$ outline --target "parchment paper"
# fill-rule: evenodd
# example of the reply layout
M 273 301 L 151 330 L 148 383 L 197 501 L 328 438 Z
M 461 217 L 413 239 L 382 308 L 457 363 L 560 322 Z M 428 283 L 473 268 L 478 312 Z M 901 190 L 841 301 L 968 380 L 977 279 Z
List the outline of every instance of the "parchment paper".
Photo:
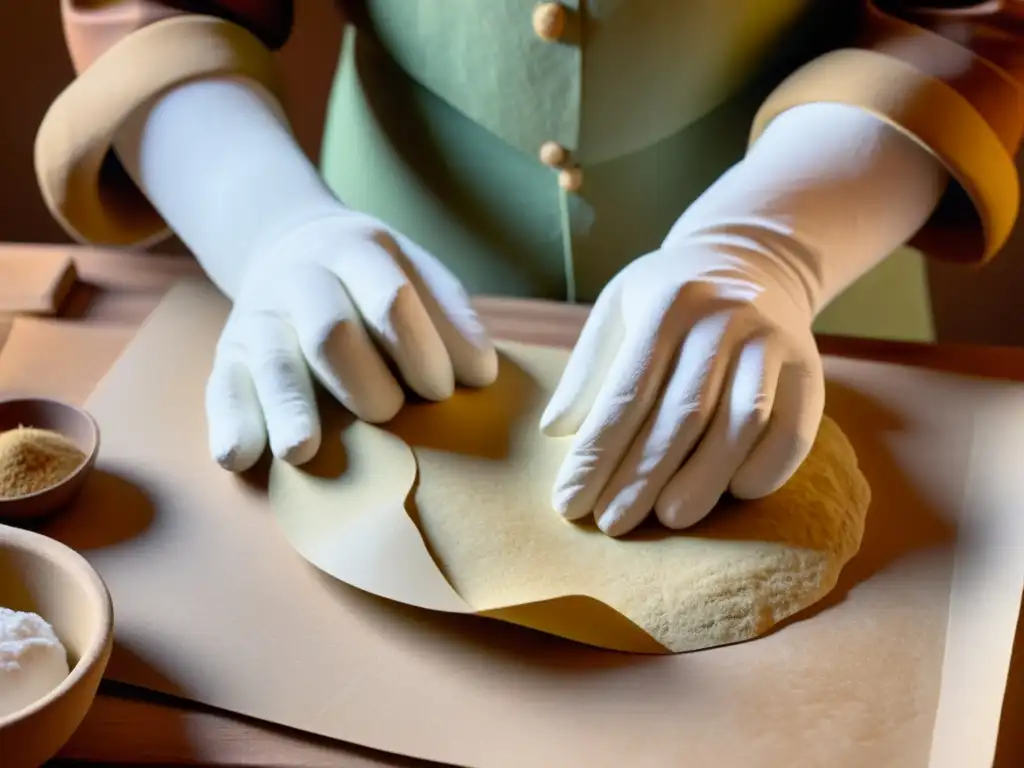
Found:
M 829 405 L 842 418 L 875 494 L 863 546 L 813 620 L 796 622 L 759 641 L 689 655 L 645 657 L 593 650 L 488 620 L 400 608 L 324 578 L 283 543 L 259 486 L 228 475 L 207 459 L 202 403 L 203 383 L 226 307 L 211 286 L 183 286 L 168 297 L 87 403 L 104 430 L 99 473 L 77 506 L 47 531 L 84 552 L 111 585 L 117 617 L 117 641 L 110 677 L 286 725 L 402 754 L 473 766 L 574 765 L 603 766 L 989 766 L 1022 586 L 1019 447 L 1024 437 L 1024 387 L 898 367 L 829 359 Z

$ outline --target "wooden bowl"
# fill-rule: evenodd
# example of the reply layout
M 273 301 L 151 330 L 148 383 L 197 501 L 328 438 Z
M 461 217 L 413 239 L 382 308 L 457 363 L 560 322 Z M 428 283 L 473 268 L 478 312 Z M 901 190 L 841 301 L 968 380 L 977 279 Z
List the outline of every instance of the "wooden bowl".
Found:
M 110 595 L 102 579 L 83 557 L 63 544 L 37 533 L 0 524 L 0 605 L 13 610 L 35 612 L 49 623 L 67 650 L 70 673 L 53 691 L 29 706 L 0 718 L 0 764 L 5 768 L 33 768 L 51 759 L 71 737 L 91 707 L 111 653 L 113 642 L 113 611 Z
M 99 428 L 92 416 L 82 409 L 60 401 L 44 398 L 20 398 L 0 401 L 0 432 L 23 426 L 51 430 L 71 440 L 87 457 L 74 472 L 59 483 L 34 493 L 11 498 L 0 498 L 0 521 L 14 524 L 25 523 L 48 515 L 66 506 L 78 496 L 95 464 L 100 445 Z

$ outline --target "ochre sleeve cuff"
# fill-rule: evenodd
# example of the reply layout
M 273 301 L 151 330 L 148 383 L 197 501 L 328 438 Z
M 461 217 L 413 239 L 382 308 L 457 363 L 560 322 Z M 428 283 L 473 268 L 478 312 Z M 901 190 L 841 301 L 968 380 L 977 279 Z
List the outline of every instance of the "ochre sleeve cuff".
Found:
M 784 81 L 761 106 L 752 126 L 750 142 L 754 143 L 776 116 L 793 107 L 814 102 L 841 103 L 861 108 L 903 132 L 944 164 L 953 181 L 932 217 L 909 243 L 937 259 L 979 264 L 988 260 L 1003 247 L 1014 225 L 1020 204 L 1018 175 L 1014 159 L 1020 141 L 1022 124 L 1022 99 L 1017 85 L 969 51 L 915 26 L 887 19 L 887 33 L 862 47 L 836 50 L 811 62 Z
M 181 15 L 152 23 L 119 40 L 88 66 L 55 100 L 44 117 L 35 141 L 35 168 L 42 196 L 52 215 L 72 238 L 81 243 L 121 247 L 146 245 L 169 234 L 169 228 L 138 187 L 131 181 L 113 152 L 112 143 L 121 125 L 134 111 L 168 89 L 188 81 L 214 76 L 246 77 L 259 83 L 276 96 L 281 96 L 271 53 L 256 37 L 238 25 L 211 16 Z

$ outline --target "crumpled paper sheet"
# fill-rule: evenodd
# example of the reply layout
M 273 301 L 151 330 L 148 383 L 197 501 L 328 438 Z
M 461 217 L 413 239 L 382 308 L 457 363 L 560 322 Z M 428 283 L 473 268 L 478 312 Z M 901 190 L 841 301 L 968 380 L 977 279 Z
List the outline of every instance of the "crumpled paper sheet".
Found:
M 523 765 L 658 768 L 671 765 L 861 768 L 865 766 L 956 768 L 991 765 L 1024 578 L 1024 516 L 1020 515 L 1020 446 L 1024 441 L 1024 386 L 866 362 L 828 359 L 829 403 L 846 428 L 874 492 L 862 550 L 846 568 L 835 591 L 802 620 L 753 642 L 684 655 L 641 656 L 596 650 L 498 622 L 418 610 L 368 596 L 320 574 L 283 541 L 258 477 L 239 479 L 217 468 L 208 457 L 202 406 L 204 382 L 227 305 L 212 286 L 202 282 L 173 290 L 86 403 L 104 431 L 97 471 L 79 502 L 44 531 L 82 551 L 109 584 L 116 612 L 116 645 L 107 677 L 266 721 L 403 755 L 480 768 L 518 768 Z M 61 370 L 46 348 L 25 346 L 22 351 Z M 72 352 L 89 357 L 88 336 Z M 1 352 L 8 374 L 20 364 Z

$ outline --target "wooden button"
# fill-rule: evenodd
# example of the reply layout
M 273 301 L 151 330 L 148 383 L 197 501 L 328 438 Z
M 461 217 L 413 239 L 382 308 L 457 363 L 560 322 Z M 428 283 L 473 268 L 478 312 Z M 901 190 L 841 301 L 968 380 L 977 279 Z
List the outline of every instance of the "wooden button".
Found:
M 562 170 L 559 174 L 558 179 L 560 187 L 567 192 L 576 192 L 581 188 L 583 180 L 582 170 L 578 168 L 570 168 Z
M 566 12 L 561 4 L 553 2 L 546 2 L 536 6 L 533 13 L 533 28 L 538 37 L 548 42 L 552 42 L 558 40 L 564 31 L 566 19 Z
M 557 143 L 552 141 L 548 141 L 543 144 L 540 149 L 539 156 L 542 163 L 550 167 L 557 168 L 562 167 L 568 161 L 568 153 L 566 149 Z

